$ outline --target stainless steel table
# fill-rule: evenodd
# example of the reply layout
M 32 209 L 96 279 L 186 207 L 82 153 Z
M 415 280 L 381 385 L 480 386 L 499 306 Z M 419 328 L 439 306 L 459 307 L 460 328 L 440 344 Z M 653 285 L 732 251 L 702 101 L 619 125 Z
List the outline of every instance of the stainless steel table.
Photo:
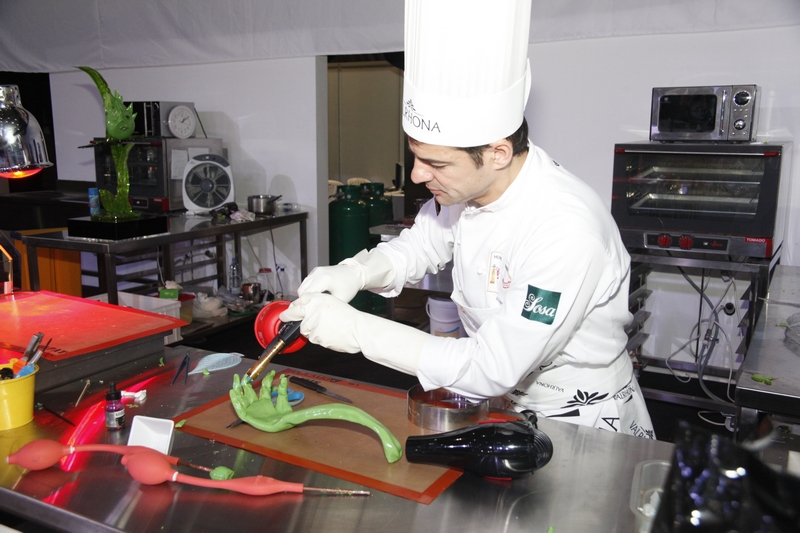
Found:
M 740 412 L 739 419 L 740 429 L 746 436 L 758 422 L 758 412 L 778 414 L 800 419 L 800 347 L 785 338 L 785 320 L 793 314 L 800 313 L 800 267 L 777 265 L 746 356 L 737 374 L 736 383 L 735 402 Z M 758 374 L 774 378 L 770 384 L 752 378 Z
M 106 289 L 109 303 L 118 304 L 117 289 L 116 254 L 150 249 L 159 246 L 164 246 L 164 257 L 170 259 L 164 261 L 164 279 L 175 279 L 173 271 L 173 246 L 179 242 L 212 237 L 216 237 L 216 270 L 219 283 L 225 285 L 226 268 L 224 248 L 225 236 L 232 233 L 234 240 L 234 254 L 241 262 L 241 234 L 246 233 L 256 233 L 270 229 L 293 224 L 299 224 L 301 263 L 301 278 L 305 278 L 308 272 L 307 253 L 307 211 L 276 216 L 257 216 L 254 221 L 239 222 L 213 220 L 210 216 L 188 216 L 184 214 L 170 215 L 168 233 L 138 238 L 111 241 L 70 237 L 65 231 L 24 236 L 20 237 L 27 249 L 29 277 L 32 291 L 40 290 L 38 262 L 36 247 L 63 249 L 97 254 L 100 285 Z
M 534 474 L 512 482 L 496 482 L 465 474 L 427 506 L 374 490 L 371 497 L 328 497 L 287 494 L 257 497 L 168 483 L 148 487 L 131 480 L 117 455 L 103 453 L 82 454 L 81 461 L 66 471 L 58 467 L 24 474 L 14 467 L 0 463 L 0 509 L 65 531 L 194 532 L 239 531 L 324 532 L 367 532 L 390 531 L 417 532 L 546 532 L 551 525 L 557 533 L 633 532 L 635 520 L 628 504 L 635 464 L 651 458 L 671 459 L 673 445 L 554 421 L 542 420 L 539 426 L 554 442 L 554 455 L 550 463 Z M 187 348 L 165 348 L 166 365 L 141 368 L 141 377 L 146 380 L 147 400 L 137 409 L 127 409 L 128 420 L 137 415 L 170 418 L 227 393 L 233 373 L 246 370 L 246 363 L 228 370 L 190 376 L 187 384 L 168 385 Z M 171 454 L 193 463 L 234 468 L 237 476 L 264 475 L 317 487 L 362 488 L 355 484 L 177 431 Z M 73 428 L 45 411 L 38 411 L 32 424 L 0 434 L 0 440 L 5 454 L 34 438 L 58 438 Z M 69 417 L 78 411 L 70 407 L 80 392 L 83 381 L 47 393 L 36 400 Z M 128 430 L 112 434 L 90 422 L 82 434 L 88 442 L 127 443 Z M 82 400 L 82 406 L 103 402 L 103 384 Z M 190 348 L 193 363 L 205 353 Z

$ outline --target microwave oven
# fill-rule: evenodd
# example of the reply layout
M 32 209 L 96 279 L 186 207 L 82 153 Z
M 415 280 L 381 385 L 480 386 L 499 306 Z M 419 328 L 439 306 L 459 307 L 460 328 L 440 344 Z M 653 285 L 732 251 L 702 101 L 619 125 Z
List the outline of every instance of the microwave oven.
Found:
M 756 140 L 759 106 L 759 87 L 755 85 L 735 85 L 729 86 L 665 87 L 652 89 L 650 136 L 650 141 L 673 142 L 751 142 Z
M 130 189 L 129 197 L 132 207 L 136 210 L 164 213 L 184 209 L 182 191 L 185 165 L 194 157 L 203 154 L 212 154 L 224 157 L 222 140 L 218 138 L 190 138 L 184 139 L 165 137 L 135 139 L 128 160 Z M 94 153 L 97 187 L 116 192 L 116 173 L 109 145 L 101 137 L 94 141 Z
M 630 249 L 656 249 L 674 252 L 723 254 L 739 257 L 772 258 L 778 251 L 783 241 L 791 167 L 791 142 L 735 144 L 645 143 L 615 144 L 611 209 L 625 245 Z

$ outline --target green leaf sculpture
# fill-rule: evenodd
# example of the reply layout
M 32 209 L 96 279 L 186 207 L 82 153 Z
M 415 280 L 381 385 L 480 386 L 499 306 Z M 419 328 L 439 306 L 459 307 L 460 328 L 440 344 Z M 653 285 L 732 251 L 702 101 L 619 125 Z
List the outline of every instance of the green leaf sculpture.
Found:
M 96 71 L 90 67 L 80 66 L 78 68 L 89 75 L 99 90 L 104 106 L 106 129 L 106 142 L 110 143 L 117 179 L 117 190 L 116 195 L 105 189 L 99 191 L 102 205 L 108 215 L 112 218 L 136 218 L 140 214 L 134 213 L 128 200 L 130 185 L 127 161 L 133 144 L 123 142 L 131 136 L 134 130 L 134 122 L 136 115 L 132 109 L 132 104 L 125 106 L 122 97 L 116 90 L 112 92 L 104 78 Z
M 402 447 L 396 437 L 379 421 L 361 409 L 350 405 L 330 403 L 293 412 L 288 399 L 288 382 L 286 374 L 282 374 L 277 389 L 278 393 L 275 405 L 271 399 L 271 394 L 274 389 L 273 382 L 276 373 L 273 369 L 262 381 L 260 394 L 256 394 L 250 382 L 240 381 L 238 374 L 234 375 L 233 386 L 229 394 L 233 406 L 239 418 L 259 430 L 272 433 L 284 431 L 308 421 L 324 419 L 343 420 L 364 426 L 375 432 L 380 439 L 386 460 L 390 463 L 398 461 L 402 455 Z
M 134 130 L 134 121 L 137 114 L 133 112 L 132 105 L 125 106 L 122 97 L 116 90 L 112 93 L 105 79 L 96 71 L 90 67 L 80 66 L 78 68 L 88 74 L 94 82 L 100 93 L 103 103 L 106 121 L 106 136 L 108 140 L 122 141 L 128 139 L 132 134 Z

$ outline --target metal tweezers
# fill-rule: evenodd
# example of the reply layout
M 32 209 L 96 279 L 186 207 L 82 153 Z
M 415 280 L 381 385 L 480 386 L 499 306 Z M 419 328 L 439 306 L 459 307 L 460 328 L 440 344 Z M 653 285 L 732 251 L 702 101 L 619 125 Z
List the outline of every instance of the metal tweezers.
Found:
M 184 357 L 179 366 L 172 380 L 171 385 L 173 385 L 181 373 L 182 371 L 184 375 L 183 379 L 183 383 L 186 384 L 188 377 L 190 361 L 190 356 L 189 358 L 188 352 Z

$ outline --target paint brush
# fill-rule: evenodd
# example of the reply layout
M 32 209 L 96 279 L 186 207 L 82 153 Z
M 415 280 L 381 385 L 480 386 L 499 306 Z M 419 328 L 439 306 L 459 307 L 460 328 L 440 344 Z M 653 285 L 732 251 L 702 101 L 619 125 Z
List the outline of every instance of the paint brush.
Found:
M 30 374 L 34 372 L 36 363 L 49 346 L 49 345 L 53 338 L 50 338 L 44 348 L 37 349 L 36 353 L 30 359 L 16 374 L 15 376 L 16 378 L 23 377 Z

